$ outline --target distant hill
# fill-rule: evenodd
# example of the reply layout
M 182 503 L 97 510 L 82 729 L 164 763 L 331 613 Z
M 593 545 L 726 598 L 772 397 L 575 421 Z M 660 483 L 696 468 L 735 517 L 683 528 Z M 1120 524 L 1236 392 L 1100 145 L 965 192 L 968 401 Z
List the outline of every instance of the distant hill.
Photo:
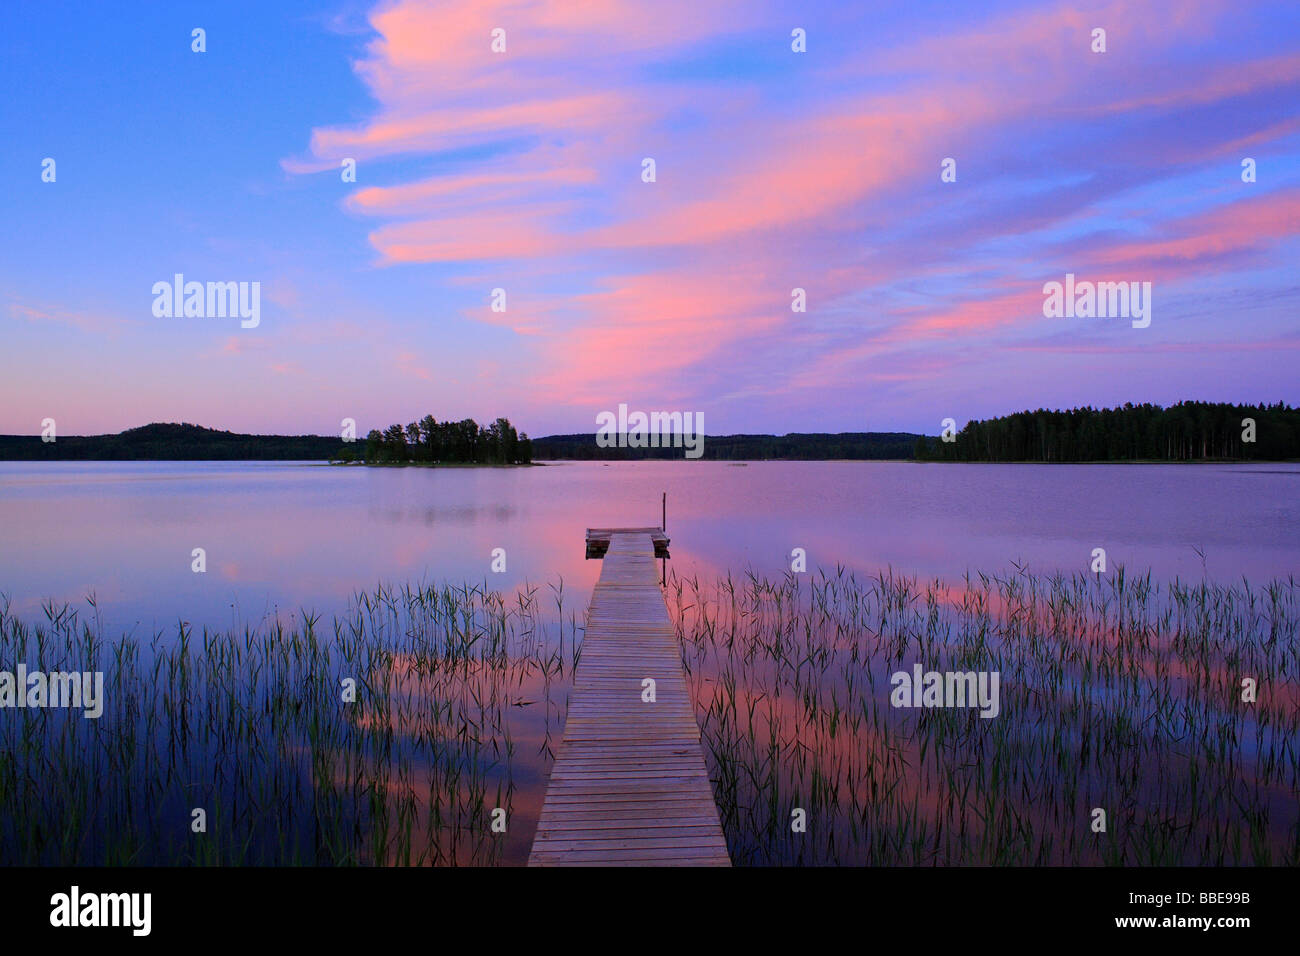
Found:
M 793 433 L 780 436 L 766 435 L 729 435 L 704 437 L 702 458 L 710 460 L 815 460 L 844 459 L 865 460 L 910 459 L 921 435 L 895 432 L 846 432 L 842 433 Z M 558 435 L 533 439 L 533 460 L 608 460 L 683 459 L 685 449 L 680 447 L 643 448 L 619 447 L 599 447 L 592 432 L 580 434 Z
M 127 430 L 115 435 L 85 436 L 59 436 L 54 442 L 44 443 L 39 436 L 0 436 L 0 460 L 327 460 L 341 455 L 345 447 L 340 438 L 316 436 L 272 436 L 239 434 L 190 424 L 156 423 Z

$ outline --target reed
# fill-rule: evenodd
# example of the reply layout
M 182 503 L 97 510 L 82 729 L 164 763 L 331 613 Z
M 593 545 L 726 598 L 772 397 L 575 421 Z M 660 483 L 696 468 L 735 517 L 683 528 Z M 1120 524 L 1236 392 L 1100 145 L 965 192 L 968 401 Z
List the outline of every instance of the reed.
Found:
M 534 587 L 509 599 L 483 585 L 387 587 L 356 595 L 350 610 L 325 629 L 312 613 L 236 632 L 195 631 L 181 621 L 173 633 L 106 641 L 93 595 L 91 621 L 67 605 L 45 604 L 42 621 L 25 622 L 0 598 L 0 661 L 45 671 L 103 671 L 106 703 L 102 717 L 88 720 L 77 710 L 13 709 L 0 718 L 0 859 L 9 864 L 199 865 L 266 864 L 350 865 L 491 864 L 524 860 L 536 821 L 514 809 L 520 738 L 530 747 L 526 778 L 550 767 L 552 737 L 561 727 L 579 639 L 577 621 L 565 623 L 562 585 L 552 615 Z M 506 833 L 491 831 L 491 812 L 506 809 Z M 192 831 L 193 809 L 206 811 L 206 833 Z M 356 702 L 343 701 L 345 678 L 356 680 Z
M 1293 578 L 1264 585 L 1173 582 L 1165 586 L 1119 569 L 1109 576 L 976 573 L 953 587 L 886 572 L 865 579 L 841 569 L 772 579 L 751 574 L 706 582 L 673 576 L 668 589 L 732 860 L 739 864 L 918 864 L 1211 865 L 1300 863 L 1300 649 L 1297 645 L 1297 587 Z M 919 662 L 928 670 L 999 671 L 1001 713 L 984 720 L 972 709 L 896 709 L 890 705 L 890 676 Z M 1241 680 L 1255 678 L 1259 701 L 1243 702 Z M 1107 832 L 1093 832 L 1091 810 L 1106 810 Z M 796 807 L 807 811 L 807 833 L 791 830 Z
M 749 573 L 707 581 L 673 575 L 666 586 L 730 853 L 735 864 L 1297 865 L 1300 858 L 1300 659 L 1296 582 L 1159 582 L 1118 569 L 1108 576 L 973 572 L 952 585 L 884 571 L 869 578 L 840 568 L 773 579 Z M 238 631 L 195 630 L 181 621 L 169 632 L 108 639 L 93 595 L 83 610 L 47 602 L 37 621 L 24 620 L 0 597 L 0 667 L 104 672 L 105 712 L 97 721 L 56 709 L 6 710 L 0 720 L 0 859 L 9 864 L 206 865 L 496 865 L 525 861 L 581 652 L 583 627 L 559 583 L 506 596 L 479 585 L 384 585 L 355 596 L 348 611 L 327 623 L 309 612 Z M 927 670 L 998 671 L 1001 712 L 985 720 L 973 709 L 896 709 L 890 705 L 890 675 L 919 663 Z M 1243 677 L 1257 680 L 1258 701 L 1242 701 Z M 506 809 L 506 834 L 491 831 L 493 809 Z M 1094 807 L 1107 810 L 1106 833 L 1091 830 Z M 191 831 L 194 808 L 207 812 L 207 833 Z M 356 680 L 356 702 L 342 701 L 343 679 Z M 796 807 L 807 812 L 807 832 L 790 827 Z

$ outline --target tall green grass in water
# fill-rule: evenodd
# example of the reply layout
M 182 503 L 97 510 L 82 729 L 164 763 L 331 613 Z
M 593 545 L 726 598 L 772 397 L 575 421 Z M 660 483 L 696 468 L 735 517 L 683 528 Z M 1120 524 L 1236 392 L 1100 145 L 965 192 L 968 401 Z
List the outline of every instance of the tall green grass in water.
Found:
M 1211 865 L 1300 863 L 1300 653 L 1297 643 L 1297 588 L 1294 578 L 1261 586 L 1174 582 L 1167 587 L 1117 571 L 1107 576 L 976 575 L 955 588 L 886 573 L 864 580 L 840 568 L 833 574 L 670 581 L 668 588 L 730 852 L 736 864 L 1026 864 Z M 926 670 L 1000 672 L 1000 714 L 985 720 L 973 709 L 892 708 L 890 675 L 918 663 Z M 1242 702 L 1242 678 L 1258 683 L 1258 702 Z M 1093 832 L 1093 808 L 1106 810 L 1106 832 Z M 805 834 L 791 829 L 796 807 L 808 814 Z
M 1300 861 L 1300 663 L 1296 583 L 1156 585 L 1146 577 L 979 575 L 955 587 L 887 574 L 863 580 L 839 568 L 834 575 L 670 581 L 669 590 L 729 848 L 735 863 L 966 864 L 1295 864 Z M 72 710 L 0 710 L 0 862 L 39 864 L 485 864 L 522 862 L 527 854 L 580 650 L 580 625 L 565 609 L 562 586 L 505 597 L 484 587 L 418 587 L 366 592 L 326 627 L 312 615 L 243 632 L 195 632 L 183 623 L 173 633 L 105 640 L 97 611 L 87 623 L 69 608 L 46 605 L 44 622 L 23 622 L 0 599 L 0 668 L 105 672 L 105 713 L 93 721 Z M 1000 714 L 984 720 L 972 709 L 894 709 L 889 675 L 918 663 L 928 670 L 999 671 Z M 207 834 L 191 832 L 192 809 L 207 810 Z M 1243 677 L 1258 681 L 1258 702 L 1241 701 Z M 507 833 L 491 832 L 491 810 L 507 810 Z M 357 702 L 343 704 L 341 680 L 357 680 Z M 807 833 L 790 830 L 795 807 L 807 811 Z M 1107 811 L 1107 832 L 1091 831 L 1094 807 Z
M 560 731 L 578 643 L 576 620 L 566 622 L 562 582 L 547 598 L 528 588 L 509 599 L 482 586 L 381 588 L 357 596 L 350 611 L 325 628 L 311 614 L 243 632 L 196 632 L 183 623 L 172 634 L 107 641 L 92 598 L 93 624 L 66 606 L 46 605 L 44 622 L 23 622 L 0 599 L 0 669 L 13 670 L 20 660 L 41 671 L 104 671 L 104 714 L 88 720 L 78 710 L 16 709 L 0 711 L 0 862 L 7 864 L 290 864 L 345 865 L 491 864 L 525 859 L 537 809 L 529 802 L 516 813 L 517 775 L 531 791 L 550 768 L 552 737 Z M 506 833 L 492 832 L 492 810 L 506 809 Z M 207 833 L 192 832 L 194 808 L 206 810 Z M 343 703 L 343 679 L 356 680 L 356 702 Z

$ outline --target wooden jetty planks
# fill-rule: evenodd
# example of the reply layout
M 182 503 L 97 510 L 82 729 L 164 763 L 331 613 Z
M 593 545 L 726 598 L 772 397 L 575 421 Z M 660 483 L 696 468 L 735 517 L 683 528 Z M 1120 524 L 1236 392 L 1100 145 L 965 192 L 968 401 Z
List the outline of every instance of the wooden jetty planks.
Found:
M 668 547 L 670 540 L 662 528 L 654 527 L 645 528 L 588 528 L 586 534 L 586 558 L 600 558 L 605 555 L 614 534 L 649 535 L 654 545 L 654 557 L 665 558 L 669 556 Z
M 564 731 L 546 794 L 528 865 L 730 866 L 682 667 L 679 648 L 656 575 L 655 557 L 660 529 L 592 529 L 609 533 L 601 576 L 593 592 L 584 642 Z M 642 701 L 642 680 L 655 679 L 655 703 Z

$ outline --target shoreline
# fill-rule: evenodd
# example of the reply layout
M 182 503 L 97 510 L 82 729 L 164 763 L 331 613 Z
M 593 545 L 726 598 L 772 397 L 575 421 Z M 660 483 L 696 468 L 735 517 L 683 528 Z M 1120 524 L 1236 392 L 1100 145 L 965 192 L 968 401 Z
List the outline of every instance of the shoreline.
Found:
M 1300 459 L 1129 459 L 1046 461 L 1024 460 L 1001 461 L 983 460 L 968 461 L 894 458 L 771 458 L 737 459 L 622 458 L 616 459 L 584 458 L 547 458 L 525 463 L 508 464 L 456 462 L 382 462 L 344 461 L 333 459 L 267 458 L 34 458 L 0 458 L 0 464 L 23 463 L 132 463 L 149 462 L 174 464 L 197 462 L 238 464 L 251 463 L 312 464 L 334 466 L 446 468 L 518 468 L 575 463 L 623 464 L 645 462 L 704 462 L 732 465 L 780 462 L 829 463 L 896 463 L 926 465 L 1227 465 L 1255 464 L 1300 465 Z
M 542 464 L 537 462 L 503 464 L 501 463 L 443 462 L 381 462 L 347 461 L 330 460 L 323 462 L 312 462 L 316 464 L 323 464 L 329 466 L 357 467 L 392 468 L 405 468 L 409 467 L 434 469 L 451 468 L 526 468 Z

